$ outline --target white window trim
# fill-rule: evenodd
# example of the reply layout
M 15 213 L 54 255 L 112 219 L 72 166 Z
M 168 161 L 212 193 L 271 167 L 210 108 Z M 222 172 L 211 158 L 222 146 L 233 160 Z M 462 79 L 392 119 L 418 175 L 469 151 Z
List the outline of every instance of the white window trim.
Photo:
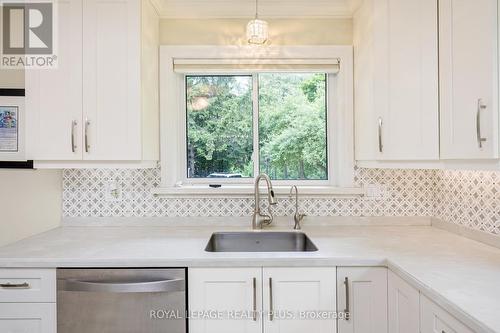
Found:
M 314 59 L 337 58 L 340 62 L 341 70 L 332 80 L 329 74 L 328 90 L 328 123 L 337 125 L 328 127 L 328 145 L 329 181 L 273 181 L 277 194 L 285 194 L 292 183 L 300 185 L 301 194 L 324 196 L 329 195 L 349 196 L 364 195 L 363 189 L 353 187 L 354 167 L 354 126 L 353 103 L 353 46 L 272 46 L 266 47 L 244 46 L 160 46 L 160 111 L 161 183 L 159 188 L 153 189 L 153 194 L 178 197 L 207 196 L 231 196 L 246 197 L 253 194 L 253 179 L 241 180 L 217 179 L 217 183 L 224 185 L 217 189 L 209 188 L 208 182 L 203 180 L 186 184 L 185 167 L 185 121 L 184 74 L 174 73 L 174 59 L 196 59 L 201 57 L 212 59 L 254 59 L 258 58 L 273 59 Z M 178 182 L 184 182 L 181 187 Z

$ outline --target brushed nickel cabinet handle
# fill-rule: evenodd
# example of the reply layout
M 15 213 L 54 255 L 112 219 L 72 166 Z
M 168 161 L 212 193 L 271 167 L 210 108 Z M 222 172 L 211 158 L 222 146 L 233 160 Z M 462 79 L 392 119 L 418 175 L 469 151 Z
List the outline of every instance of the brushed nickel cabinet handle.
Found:
M 90 146 L 88 138 L 88 129 L 90 125 L 90 121 L 87 119 L 86 118 L 85 125 L 85 152 L 88 153 L 89 153 L 90 149 Z
M 24 283 L 14 284 L 10 283 L 6 283 L 0 284 L 0 287 L 4 289 L 30 289 L 31 287 L 29 283 L 25 282 Z
M 252 312 L 253 317 L 253 321 L 257 321 L 257 292 L 256 288 L 257 280 L 254 276 L 253 281 L 253 314 Z
M 75 128 L 78 124 L 79 123 L 75 120 L 73 120 L 71 126 L 71 148 L 73 153 L 75 153 L 77 148 L 75 136 Z
M 488 107 L 484 104 L 482 99 L 478 99 L 477 105 L 476 120 L 476 131 L 478 146 L 481 149 L 483 146 L 483 142 L 487 142 L 487 139 L 482 137 L 481 130 L 481 111 L 487 108 Z
M 345 277 L 344 283 L 345 287 L 345 291 L 346 297 L 344 313 L 345 313 L 345 320 L 347 320 L 348 322 L 350 315 L 350 305 L 349 286 L 349 282 L 348 277 Z
M 383 142 L 382 136 L 383 124 L 383 120 L 380 116 L 378 119 L 378 144 L 379 152 L 382 153 L 383 151 Z
M 274 319 L 274 313 L 273 296 L 273 289 L 272 278 L 269 278 L 269 298 L 270 310 L 269 317 L 270 321 L 273 321 Z

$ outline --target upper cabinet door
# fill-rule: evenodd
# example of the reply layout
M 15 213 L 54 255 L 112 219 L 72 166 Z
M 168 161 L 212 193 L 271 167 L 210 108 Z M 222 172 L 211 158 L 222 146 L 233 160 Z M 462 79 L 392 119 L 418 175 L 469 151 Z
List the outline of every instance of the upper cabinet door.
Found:
M 492 159 L 498 157 L 498 18 L 497 0 L 439 0 L 440 28 L 440 73 L 441 119 L 441 159 Z
M 365 0 L 354 16 L 355 75 L 356 133 L 356 159 L 368 161 L 379 160 L 439 160 L 438 32 L 437 0 Z
M 338 333 L 388 333 L 387 310 L 387 269 L 382 267 L 339 267 L 337 271 L 337 294 L 339 311 L 346 311 L 350 313 L 349 319 L 339 319 L 338 324 Z
M 333 317 L 328 319 L 313 317 L 320 311 L 334 313 L 336 309 L 336 290 L 335 282 L 336 268 L 263 268 L 263 295 L 264 309 L 267 315 L 264 319 L 264 333 L 302 333 L 306 332 L 323 333 L 336 333 L 336 321 Z M 310 317 L 300 318 L 300 312 L 306 313 L 310 311 Z
M 373 15 L 375 36 L 374 41 L 374 103 L 376 118 L 373 126 L 377 126 L 377 148 L 379 160 L 439 160 L 438 63 L 438 33 L 437 0 L 374 0 Z
M 57 68 L 40 70 L 25 70 L 27 126 L 27 147 L 29 147 L 29 158 L 37 160 L 80 160 L 82 156 L 82 133 L 81 129 L 82 121 L 82 0 L 57 0 L 58 26 L 56 40 Z
M 259 315 L 261 309 L 262 299 L 261 276 L 262 268 L 191 268 L 189 272 L 189 309 L 191 313 L 206 314 L 218 312 L 222 314 L 223 318 L 210 318 L 202 315 L 198 318 L 191 319 L 189 323 L 189 333 L 262 333 L 262 322 Z M 246 318 L 243 314 L 252 314 Z M 236 314 L 239 310 L 241 317 Z M 234 316 L 230 317 L 231 312 Z
M 140 81 L 141 67 L 141 0 L 85 0 L 83 8 L 84 12 L 83 29 L 83 65 L 85 69 L 83 76 L 83 125 L 84 160 L 141 160 L 141 85 Z

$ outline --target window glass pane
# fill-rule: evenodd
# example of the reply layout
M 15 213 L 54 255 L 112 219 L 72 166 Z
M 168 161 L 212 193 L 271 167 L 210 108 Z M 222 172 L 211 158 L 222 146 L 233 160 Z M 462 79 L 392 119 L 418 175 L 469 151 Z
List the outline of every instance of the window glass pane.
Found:
M 259 74 L 259 136 L 260 158 L 260 171 L 269 174 L 272 179 L 283 180 L 295 180 L 299 179 L 318 180 L 328 180 L 327 152 L 326 109 L 326 88 L 327 74 L 272 73 L 268 74 Z
M 187 178 L 230 178 L 253 177 L 253 164 L 252 160 L 253 146 L 253 135 L 252 76 L 186 76 L 187 142 Z

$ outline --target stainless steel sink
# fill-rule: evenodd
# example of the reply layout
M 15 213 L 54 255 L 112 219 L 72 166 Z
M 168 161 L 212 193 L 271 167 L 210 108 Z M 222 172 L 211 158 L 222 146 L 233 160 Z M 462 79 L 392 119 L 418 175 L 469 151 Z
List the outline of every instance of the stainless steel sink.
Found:
M 221 232 L 213 233 L 205 249 L 208 252 L 312 252 L 319 250 L 306 234 L 299 232 L 264 232 L 258 231 L 256 232 Z

